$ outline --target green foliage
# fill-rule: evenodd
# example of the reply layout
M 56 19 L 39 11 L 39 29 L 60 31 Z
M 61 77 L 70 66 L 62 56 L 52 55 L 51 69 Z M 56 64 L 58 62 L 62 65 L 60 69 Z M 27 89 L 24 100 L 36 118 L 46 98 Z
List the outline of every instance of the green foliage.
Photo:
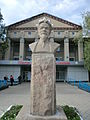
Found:
M 0 11 L 0 24 L 3 19 L 3 17 L 1 13 L 1 8 Z
M 1 120 L 15 120 L 16 117 L 18 113 L 22 107 L 22 105 L 15 105 L 17 106 L 12 106 L 10 110 L 5 113 L 0 119 Z
M 0 41 L 4 41 L 6 36 L 5 29 L 5 25 L 3 23 L 3 15 L 1 14 L 1 10 L 0 12 Z
M 12 106 L 10 110 L 5 113 L 0 119 L 1 120 L 15 120 L 16 117 L 22 107 L 22 105 L 15 105 L 17 106 Z M 73 107 L 69 107 L 68 105 L 64 106 L 63 105 L 63 109 L 68 119 L 69 120 L 80 120 L 80 118 L 76 111 L 77 110 Z
M 87 12 L 83 14 L 83 27 L 84 31 L 86 34 L 87 35 L 88 35 L 88 31 L 90 31 L 90 12 L 88 10 Z
M 67 105 L 62 107 L 64 108 L 63 109 L 68 119 L 69 120 L 80 120 L 80 118 L 76 111 L 77 110 L 73 107 L 70 107 Z
M 84 64 L 86 68 L 90 71 L 90 12 L 89 11 L 85 13 L 83 19 L 84 17 L 83 27 L 85 34 L 85 36 L 89 36 L 83 40 L 85 40 L 84 43 L 85 44 L 84 49 Z
M 89 11 L 85 12 L 82 16 L 83 20 L 83 23 L 82 28 L 84 28 L 77 33 L 76 34 L 73 40 L 75 43 L 78 43 L 78 41 L 82 42 L 80 41 L 84 42 L 83 36 L 84 37 L 85 37 L 89 35 L 90 34 L 88 34 L 90 31 L 90 12 Z M 89 36 L 89 37 L 90 37 L 90 36 Z
M 79 31 L 76 35 L 73 40 L 77 45 L 79 40 L 79 42 L 83 42 L 85 44 L 84 49 L 84 64 L 86 68 L 90 71 L 90 12 L 88 11 L 84 13 L 82 17 L 83 17 L 83 25 L 82 26 L 83 30 Z
M 9 46 L 8 44 L 8 40 L 4 41 L 2 41 L 1 47 L 2 57 L 2 61 L 5 57 L 5 54 Z
M 8 41 L 6 35 L 7 33 L 6 32 L 5 25 L 3 23 L 3 15 L 1 14 L 1 10 L 0 13 L 0 45 L 1 43 L 0 47 L 0 51 L 2 54 L 2 59 L 6 58 L 5 57 L 5 54 L 9 46 L 8 45 Z
M 73 40 L 75 44 L 78 44 L 78 41 L 81 42 L 85 41 L 84 40 L 82 34 L 82 30 L 78 31 L 80 32 L 77 32 Z
M 85 67 L 90 71 L 90 37 L 87 42 L 85 42 L 84 55 L 84 60 L 85 58 L 84 63 Z

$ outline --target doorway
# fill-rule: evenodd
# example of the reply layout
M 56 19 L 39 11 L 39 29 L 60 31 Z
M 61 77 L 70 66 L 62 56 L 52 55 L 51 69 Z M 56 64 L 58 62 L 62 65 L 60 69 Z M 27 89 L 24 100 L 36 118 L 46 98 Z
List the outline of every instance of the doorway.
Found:
M 23 71 L 22 73 L 22 77 L 24 82 L 27 82 L 31 80 L 31 72 L 29 71 Z
M 27 82 L 31 81 L 31 66 L 29 65 L 27 66 L 22 66 L 21 69 L 21 73 L 23 81 L 23 82 Z
M 62 66 L 58 66 L 57 64 L 56 69 L 56 81 L 60 82 L 64 82 L 66 77 L 66 67 Z

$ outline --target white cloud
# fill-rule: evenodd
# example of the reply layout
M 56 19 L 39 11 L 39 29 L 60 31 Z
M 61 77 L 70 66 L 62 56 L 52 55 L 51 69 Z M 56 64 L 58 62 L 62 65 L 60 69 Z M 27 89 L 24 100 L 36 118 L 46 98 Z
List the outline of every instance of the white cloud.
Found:
M 74 15 L 67 17 L 67 20 L 73 22 L 74 23 L 75 22 L 77 24 L 82 24 L 82 15 L 80 14 L 78 15 Z
M 74 22 L 76 22 L 80 23 L 79 20 L 81 21 L 80 16 L 82 15 L 80 15 L 83 11 L 90 10 L 90 5 L 89 7 L 90 1 L 90 0 L 74 0 L 76 1 L 72 0 L 0 0 L 1 11 L 3 15 L 4 19 L 4 21 L 7 25 L 8 24 L 14 23 L 23 19 L 25 19 L 40 13 L 45 12 L 52 14 L 61 18 L 63 18 L 67 20 L 67 19 L 70 20 Z
M 81 7 L 79 6 L 83 6 L 85 2 L 85 0 L 74 0 L 76 1 L 72 0 L 63 0 L 63 1 L 56 4 L 54 9 L 56 10 L 54 11 L 59 11 L 63 13 L 61 14 L 70 14 L 74 12 L 75 11 Z
M 17 0 L 0 0 L 0 3 L 4 5 L 5 6 L 9 7 L 13 7 L 17 5 L 18 1 L 17 3 Z
M 48 0 L 40 0 L 42 1 L 38 0 L 18 0 L 20 1 L 16 0 L 2 0 L 2 1 L 0 0 L 0 4 L 2 4 L 1 11 L 2 9 L 2 13 L 6 23 L 9 24 L 10 24 L 17 21 L 30 17 L 41 12 L 46 11 L 44 10 L 48 9 L 49 3 L 48 5 Z

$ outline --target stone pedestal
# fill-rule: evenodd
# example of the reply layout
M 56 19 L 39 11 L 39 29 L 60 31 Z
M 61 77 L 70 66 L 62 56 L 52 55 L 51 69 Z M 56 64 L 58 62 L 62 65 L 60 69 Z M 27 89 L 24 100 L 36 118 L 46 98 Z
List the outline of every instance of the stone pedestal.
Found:
M 57 109 L 56 114 L 51 116 L 45 116 L 31 115 L 30 113 L 30 109 L 29 105 L 25 106 L 21 109 L 21 110 L 16 118 L 16 120 L 67 120 L 65 113 L 64 113 L 62 108 L 60 106 L 59 109 Z
M 56 70 L 54 54 L 52 53 L 35 53 L 33 54 L 32 55 L 32 67 L 31 84 L 31 91 L 30 108 L 30 113 L 33 115 L 43 116 L 54 115 L 56 112 L 56 92 L 55 94 L 56 90 L 55 86 L 56 76 Z

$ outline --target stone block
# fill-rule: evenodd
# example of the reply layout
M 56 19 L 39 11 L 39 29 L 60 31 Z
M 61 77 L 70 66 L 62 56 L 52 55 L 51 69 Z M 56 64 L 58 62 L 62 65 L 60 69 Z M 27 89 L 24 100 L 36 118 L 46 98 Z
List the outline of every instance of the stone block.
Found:
M 30 113 L 30 109 L 29 105 L 25 106 L 24 106 L 19 113 L 16 118 L 16 120 L 67 120 L 67 118 L 62 108 L 60 106 L 59 109 L 56 110 L 56 114 L 55 115 L 47 116 L 43 116 L 31 115 Z

